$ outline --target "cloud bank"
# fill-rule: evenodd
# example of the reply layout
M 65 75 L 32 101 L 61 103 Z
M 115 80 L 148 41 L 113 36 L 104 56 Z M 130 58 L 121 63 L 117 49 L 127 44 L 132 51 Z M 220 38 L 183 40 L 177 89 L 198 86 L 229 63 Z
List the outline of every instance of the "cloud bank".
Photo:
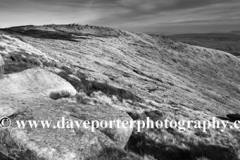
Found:
M 126 30 L 153 33 L 164 33 L 168 34 L 196 32 L 216 32 L 238 30 L 240 25 L 240 0 L 179 0 L 101 0 L 0 0 L 0 27 L 8 27 L 12 26 L 34 24 L 34 25 L 49 24 L 53 23 L 58 24 L 76 23 L 96 25 L 112 27 Z

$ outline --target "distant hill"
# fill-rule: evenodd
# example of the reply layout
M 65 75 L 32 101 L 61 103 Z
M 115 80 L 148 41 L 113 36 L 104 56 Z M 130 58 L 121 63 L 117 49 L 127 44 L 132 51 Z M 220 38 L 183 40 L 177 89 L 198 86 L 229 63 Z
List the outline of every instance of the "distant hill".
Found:
M 238 33 L 240 34 L 240 31 L 233 31 L 229 33 L 217 33 L 199 34 L 183 34 L 167 36 L 174 40 L 193 45 L 200 46 L 204 47 L 211 48 L 223 51 L 230 53 L 235 56 L 240 56 L 240 35 L 237 34 Z
M 240 30 L 235 30 L 237 31 L 233 31 L 229 32 L 235 34 L 240 35 Z

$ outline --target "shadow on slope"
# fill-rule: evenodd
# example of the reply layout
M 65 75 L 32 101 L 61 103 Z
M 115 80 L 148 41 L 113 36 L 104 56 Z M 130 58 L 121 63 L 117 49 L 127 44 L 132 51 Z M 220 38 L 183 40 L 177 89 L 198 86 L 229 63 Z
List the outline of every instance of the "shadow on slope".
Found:
M 87 80 L 87 77 L 83 74 L 79 72 L 76 74 L 77 78 L 78 79 L 74 79 L 70 76 L 72 75 L 71 71 L 66 69 L 67 68 L 61 68 L 64 70 L 61 72 L 57 73 L 59 76 L 66 80 L 78 91 L 83 90 L 83 92 L 90 96 L 93 92 L 100 91 L 107 95 L 107 96 L 111 96 L 113 95 L 117 96 L 120 101 L 121 101 L 124 99 L 128 99 L 133 101 L 134 102 L 138 101 L 139 102 L 143 102 L 144 100 L 136 95 L 130 91 L 120 88 L 115 87 L 106 83 L 99 82 L 97 81 L 93 81 Z
M 21 72 L 27 69 L 29 69 L 34 67 L 36 66 L 27 63 L 23 63 L 19 62 L 20 63 L 7 63 L 5 66 L 5 74 L 9 74 L 14 73 Z
M 31 29 L 31 30 L 12 29 L 5 29 L 2 31 L 5 31 L 11 34 L 17 34 L 15 33 L 25 36 L 27 36 L 35 38 L 54 39 L 57 40 L 63 40 L 77 42 L 76 38 L 72 35 L 67 33 L 52 31 L 44 31 Z
M 6 58 L 5 63 L 4 70 L 5 74 L 9 74 L 19 72 L 21 72 L 27 69 L 33 68 L 39 66 L 40 66 L 40 64 L 37 60 L 29 58 L 28 59 L 26 58 L 22 58 L 21 55 L 14 55 L 10 56 L 7 60 Z
M 196 132 L 195 135 L 197 135 L 204 141 L 194 141 L 194 138 L 189 135 L 184 136 L 184 135 L 177 131 L 172 128 L 163 129 L 151 128 L 140 131 L 142 132 L 137 132 L 135 128 L 125 148 L 127 150 L 133 152 L 142 156 L 149 155 L 153 157 L 158 160 L 198 160 L 202 159 L 211 160 L 238 160 L 238 156 L 235 149 L 231 146 L 225 147 L 218 144 L 212 144 L 203 140 L 203 138 L 210 138 L 202 132 Z M 148 116 L 151 120 L 156 121 L 161 120 L 162 122 L 166 119 L 165 114 L 156 110 L 157 111 L 146 111 L 140 114 L 136 112 L 127 112 L 134 120 L 145 120 Z M 171 135 L 174 135 L 174 137 L 177 137 L 177 142 L 175 139 L 171 139 Z M 169 136 L 169 139 L 164 139 Z
M 0 160 L 14 160 L 10 158 L 0 152 Z
M 91 26 L 85 25 L 87 26 L 76 25 L 70 24 L 68 25 L 55 25 L 35 26 L 24 26 L 14 27 L 2 29 L 1 30 L 6 32 L 10 34 L 18 34 L 35 38 L 53 39 L 70 41 L 77 42 L 79 38 L 80 39 L 89 39 L 92 37 L 116 37 L 116 38 L 122 35 L 126 36 L 128 35 L 124 32 L 109 28 L 105 27 Z
M 152 155 L 155 159 L 162 160 L 195 160 L 199 158 L 206 158 L 210 160 L 237 160 L 238 158 L 237 154 L 235 153 L 233 149 L 216 145 L 196 144 L 186 142 L 185 145 L 189 147 L 190 148 L 181 148 L 171 145 L 164 144 L 155 142 L 155 141 L 148 139 L 141 133 L 139 133 L 131 136 L 126 148 L 126 149 L 138 154 L 142 156 L 147 155 Z

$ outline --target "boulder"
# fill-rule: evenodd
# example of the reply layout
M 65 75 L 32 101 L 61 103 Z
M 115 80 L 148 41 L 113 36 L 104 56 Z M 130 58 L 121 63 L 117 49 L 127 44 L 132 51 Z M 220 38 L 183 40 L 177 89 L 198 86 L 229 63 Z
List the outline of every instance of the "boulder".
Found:
M 6 94 L 31 95 L 45 96 L 50 97 L 52 93 L 59 93 L 61 97 L 62 96 L 64 97 L 69 96 L 73 96 L 77 93 L 76 92 L 75 88 L 68 82 L 55 74 L 43 69 L 39 68 L 32 68 L 34 69 L 29 69 L 22 72 L 17 73 L 13 74 L 9 74 L 7 77 L 2 80 L 1 81 L 0 86 L 2 94 Z
M 100 128 L 96 129 L 92 133 L 91 125 L 95 120 L 99 122 L 106 120 L 107 121 L 120 119 L 121 121 L 126 120 L 128 121 L 132 119 L 125 113 L 109 106 L 97 105 L 88 105 L 72 103 L 60 101 L 54 101 L 48 98 L 36 97 L 31 97 L 31 99 L 24 99 L 21 97 L 9 97 L 9 99 L 1 100 L 0 105 L 3 106 L 1 110 L 0 117 L 7 117 L 11 118 L 12 123 L 11 127 L 0 130 L 0 152 L 1 152 L 9 157 L 23 159 L 29 159 L 36 160 L 34 159 L 55 160 L 76 160 L 83 159 L 83 160 L 98 154 L 106 148 L 124 148 L 132 132 L 132 128 L 119 128 L 115 125 L 111 128 Z M 51 121 L 51 128 L 46 127 L 43 129 L 41 125 L 32 128 L 28 125 L 24 128 L 19 128 L 17 122 L 18 121 L 22 121 L 26 122 L 30 120 L 36 120 L 34 121 L 44 120 Z M 75 124 L 76 121 L 80 122 L 85 120 L 91 121 L 90 122 L 89 128 L 79 127 Z M 74 128 L 63 125 L 62 117 L 66 118 L 64 122 L 70 121 L 74 122 Z M 62 124 L 60 126 L 65 126 L 65 128 L 56 128 L 57 122 Z
M 108 127 L 104 128 L 104 125 L 102 128 L 100 123 L 98 129 L 99 130 L 113 140 L 119 147 L 124 148 L 126 145 L 132 133 L 133 129 L 129 124 L 125 127 L 120 126 L 119 128 L 117 125 L 117 121 L 118 119 L 120 123 L 125 121 L 129 122 L 133 119 L 126 113 L 122 111 L 116 109 L 108 105 L 101 104 L 89 105 L 78 104 L 77 107 L 74 105 L 71 107 L 66 107 L 63 109 L 73 112 L 70 114 L 74 117 L 76 117 L 79 119 L 91 121 L 97 121 L 104 124 L 106 122 L 107 122 L 109 126 L 109 122 L 112 122 L 112 128 Z
M 0 152 L 11 159 L 52 160 L 84 160 L 99 154 L 106 148 L 124 148 L 131 134 L 133 129 L 129 126 L 125 128 L 119 128 L 113 123 L 113 127 L 101 128 L 95 127 L 97 128 L 93 131 L 91 127 L 94 121 L 112 121 L 117 120 L 124 121 L 128 121 L 132 120 L 127 113 L 118 110 L 108 105 L 98 104 L 92 105 L 73 103 L 75 102 L 66 102 L 62 100 L 53 101 L 50 96 L 53 93 L 58 93 L 64 97 L 76 94 L 75 89 L 66 81 L 60 77 L 50 72 L 40 68 L 24 70 L 23 72 L 11 74 L 0 80 L 0 117 L 9 117 L 12 123 L 10 127 L 0 129 Z M 82 125 L 78 126 L 76 123 L 80 124 L 84 121 L 90 121 L 86 128 Z M 35 125 L 31 127 L 29 122 L 34 120 L 37 124 L 37 126 Z M 48 121 L 50 125 L 43 125 L 41 121 Z M 22 123 L 26 123 L 26 127 L 23 127 Z M 67 123 L 71 121 L 73 123 Z
M 53 123 L 61 120 L 61 117 L 67 117 L 67 114 L 62 111 L 56 109 L 62 105 L 60 104 L 55 104 L 50 101 L 45 101 L 42 99 L 33 99 L 37 102 L 41 102 L 43 106 L 38 106 L 37 103 L 24 102 L 28 105 L 34 106 L 33 109 L 26 109 L 19 111 L 14 112 L 10 117 L 12 121 L 12 126 L 8 128 L 0 130 L 0 152 L 14 159 L 27 159 L 36 160 L 40 159 L 45 160 L 74 160 L 85 159 L 91 156 L 96 155 L 105 147 L 116 146 L 114 142 L 108 137 L 104 134 L 97 130 L 95 132 L 91 132 L 90 129 L 81 128 L 67 129 L 56 129 L 53 125 L 52 128 L 47 128 L 43 129 L 42 127 L 32 128 L 31 129 L 29 125 L 25 128 L 19 128 L 16 122 L 18 120 L 24 120 L 25 122 L 29 120 L 49 120 Z M 72 117 L 68 119 L 77 120 L 79 119 Z

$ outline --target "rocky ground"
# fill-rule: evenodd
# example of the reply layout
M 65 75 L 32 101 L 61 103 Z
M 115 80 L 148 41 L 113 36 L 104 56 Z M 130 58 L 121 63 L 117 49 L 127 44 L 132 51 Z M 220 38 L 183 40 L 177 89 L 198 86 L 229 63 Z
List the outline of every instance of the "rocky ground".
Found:
M 0 96 L 1 116 L 9 116 L 15 119 L 37 119 L 41 118 L 54 119 L 65 116 L 75 119 L 115 119 L 113 118 L 144 120 L 149 117 L 153 120 L 165 119 L 174 120 L 210 120 L 213 116 L 224 117 L 228 114 L 239 112 L 240 98 L 240 60 L 231 54 L 217 50 L 204 48 L 173 41 L 163 37 L 117 30 L 109 28 L 71 24 L 72 25 L 53 25 L 17 27 L 0 30 L 0 53 L 5 62 L 5 75 L 0 81 Z M 240 158 L 240 139 L 238 130 L 228 129 L 223 133 L 216 129 L 209 129 L 207 133 L 197 130 L 191 129 L 184 132 L 179 132 L 174 128 L 162 129 L 145 129 L 140 133 L 136 132 L 136 128 L 104 130 L 99 129 L 96 133 L 92 133 L 87 130 L 74 131 L 68 130 L 64 131 L 48 130 L 21 130 L 13 127 L 8 129 L 0 130 L 0 152 L 12 159 L 42 159 L 46 160 L 61 159 L 67 160 L 76 159 L 124 159 L 177 160 L 181 159 L 192 160 L 235 160 Z

